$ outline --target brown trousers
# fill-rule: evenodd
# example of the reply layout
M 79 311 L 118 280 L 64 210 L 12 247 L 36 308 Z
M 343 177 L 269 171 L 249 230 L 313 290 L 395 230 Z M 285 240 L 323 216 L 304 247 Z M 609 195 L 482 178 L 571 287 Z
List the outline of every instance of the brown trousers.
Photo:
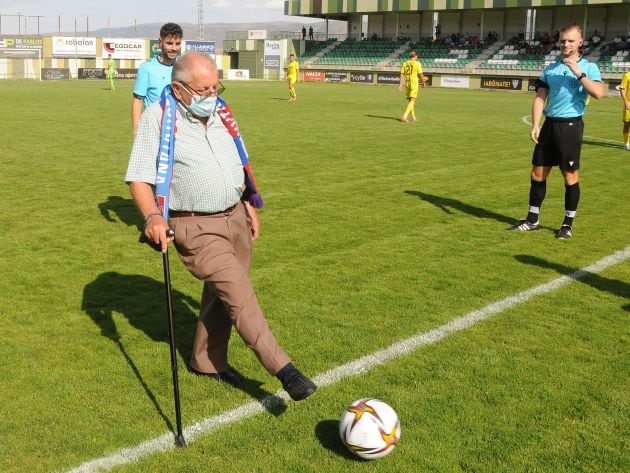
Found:
M 200 372 L 209 374 L 228 370 L 228 346 L 232 325 L 248 347 L 252 349 L 261 363 L 273 376 L 291 360 L 279 345 L 269 327 L 260 307 L 248 274 L 252 253 L 251 221 L 244 204 L 239 203 L 232 211 L 218 215 L 171 218 L 169 223 L 175 232 L 175 246 L 186 268 L 197 278 L 204 282 L 199 318 L 190 366 Z

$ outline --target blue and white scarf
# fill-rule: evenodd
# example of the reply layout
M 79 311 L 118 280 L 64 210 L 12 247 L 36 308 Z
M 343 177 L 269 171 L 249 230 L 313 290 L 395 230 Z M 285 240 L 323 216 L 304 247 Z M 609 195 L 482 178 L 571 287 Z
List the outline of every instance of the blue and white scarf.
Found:
M 156 178 L 156 201 L 165 220 L 168 220 L 170 187 L 172 178 L 175 146 L 177 128 L 176 123 L 176 109 L 177 103 L 170 85 L 165 87 L 160 97 L 160 105 L 163 111 L 161 127 L 160 144 L 156 162 L 157 173 Z M 217 113 L 233 139 L 244 169 L 246 190 L 244 196 L 254 208 L 262 208 L 263 200 L 257 189 L 247 152 L 235 119 L 230 109 L 225 101 L 220 96 L 217 100 Z

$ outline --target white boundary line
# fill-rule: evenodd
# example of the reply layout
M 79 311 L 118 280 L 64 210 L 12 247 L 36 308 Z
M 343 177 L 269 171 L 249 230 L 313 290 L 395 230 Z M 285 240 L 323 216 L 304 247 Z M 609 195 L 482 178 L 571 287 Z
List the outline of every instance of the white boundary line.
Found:
M 573 281 L 578 280 L 589 274 L 595 274 L 630 258 L 630 246 L 601 259 L 597 262 L 582 269 L 493 303 L 455 319 L 431 331 L 418 334 L 410 338 L 395 343 L 384 349 L 335 368 L 317 376 L 313 380 L 320 388 L 332 385 L 344 379 L 367 372 L 377 366 L 410 353 L 420 347 L 438 342 L 452 334 L 461 331 L 489 318 L 496 314 L 536 297 L 553 291 Z M 288 400 L 288 395 L 281 389 L 274 395 L 268 396 L 260 401 L 250 401 L 238 407 L 215 416 L 206 418 L 184 429 L 183 435 L 189 445 L 200 436 L 213 431 L 223 426 L 232 424 L 264 412 L 283 400 Z M 169 432 L 158 437 L 141 443 L 134 447 L 121 449 L 112 454 L 89 461 L 69 471 L 73 473 L 87 473 L 111 469 L 116 466 L 133 463 L 143 458 L 156 453 L 175 449 L 173 433 Z
M 584 138 L 595 139 L 595 140 L 607 142 L 615 144 L 623 145 L 624 143 L 620 141 L 613 140 L 596 137 L 584 135 Z M 524 115 L 521 119 L 525 124 L 531 127 L 531 117 L 528 115 Z

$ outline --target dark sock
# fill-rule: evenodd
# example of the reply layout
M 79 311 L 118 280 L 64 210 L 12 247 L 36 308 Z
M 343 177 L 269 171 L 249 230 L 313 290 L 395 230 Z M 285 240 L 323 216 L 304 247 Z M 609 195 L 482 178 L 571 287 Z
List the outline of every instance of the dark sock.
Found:
M 579 182 L 572 185 L 565 185 L 565 216 L 562 225 L 566 225 L 571 226 L 573 222 L 577 209 L 580 197 L 580 191 Z
M 295 371 L 295 367 L 291 364 L 293 363 L 288 363 L 276 373 L 276 377 L 282 382 L 284 382 L 284 378 L 289 374 Z
M 532 179 L 531 181 L 530 190 L 529 200 L 530 210 L 528 213 L 526 220 L 531 223 L 536 223 L 539 219 L 539 213 L 531 211 L 533 207 L 539 210 L 546 195 L 546 181 L 536 181 Z

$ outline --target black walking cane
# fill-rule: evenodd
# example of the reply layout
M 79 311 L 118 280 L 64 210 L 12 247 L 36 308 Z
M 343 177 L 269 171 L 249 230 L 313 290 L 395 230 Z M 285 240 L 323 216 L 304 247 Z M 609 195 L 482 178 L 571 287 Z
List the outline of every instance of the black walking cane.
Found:
M 174 325 L 172 305 L 172 299 L 168 248 L 163 254 L 163 263 L 167 305 L 169 329 L 170 352 L 172 372 L 177 432 L 175 439 L 175 443 L 176 447 L 185 447 L 186 443 L 182 431 L 182 427 L 180 403 L 178 377 L 178 371 L 174 330 Z M 173 229 L 169 229 L 167 233 L 169 237 L 174 235 Z
M 186 443 L 183 435 L 182 428 L 179 389 L 178 376 L 178 371 L 174 330 L 174 324 L 172 302 L 172 298 L 168 249 L 162 253 L 163 257 L 163 265 L 166 295 L 166 300 L 168 320 L 171 366 L 172 373 L 177 432 L 175 438 L 175 447 L 185 447 Z M 148 244 L 158 251 L 161 251 L 161 246 L 147 240 L 143 232 L 140 237 L 140 241 Z M 167 232 L 168 237 L 174 237 L 174 231 L 170 228 Z

